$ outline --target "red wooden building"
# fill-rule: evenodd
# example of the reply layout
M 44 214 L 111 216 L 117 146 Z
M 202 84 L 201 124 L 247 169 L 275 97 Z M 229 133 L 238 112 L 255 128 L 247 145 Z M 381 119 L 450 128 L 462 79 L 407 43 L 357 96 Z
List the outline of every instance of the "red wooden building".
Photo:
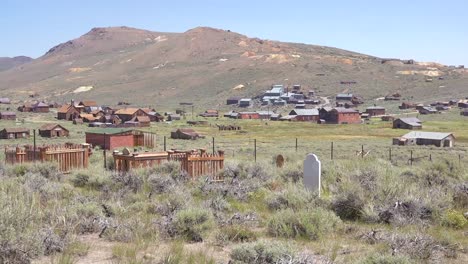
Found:
M 259 113 L 255 112 L 239 112 L 238 115 L 238 119 L 260 119 L 260 117 Z
M 147 132 L 139 131 L 131 129 L 113 128 L 106 128 L 102 129 L 98 129 L 90 132 L 86 132 L 86 143 L 91 144 L 93 147 L 98 146 L 103 149 L 110 150 L 125 147 L 129 147 L 142 146 L 150 148 L 154 148 L 155 144 L 155 135 L 151 133 Z
M 360 124 L 361 120 L 359 112 L 353 109 L 341 108 L 330 108 L 324 107 L 319 110 L 319 114 L 321 121 L 322 119 L 325 123 L 334 124 Z

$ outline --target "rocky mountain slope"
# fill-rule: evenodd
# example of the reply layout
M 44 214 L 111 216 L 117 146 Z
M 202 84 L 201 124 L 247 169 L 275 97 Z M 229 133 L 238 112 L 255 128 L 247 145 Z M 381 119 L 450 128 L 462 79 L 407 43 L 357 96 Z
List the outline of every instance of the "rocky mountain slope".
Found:
M 29 57 L 25 56 L 18 56 L 16 57 L 11 58 L 9 57 L 0 57 L 0 71 L 4 71 L 18 66 L 32 61 L 33 59 Z
M 420 63 L 411 61 L 389 60 L 329 47 L 272 41 L 249 37 L 229 31 L 204 27 L 195 28 L 182 33 L 171 33 L 155 32 L 125 27 L 95 28 L 83 36 L 51 48 L 45 55 L 23 66 L 0 72 L 0 92 L 21 101 L 31 93 L 38 93 L 41 98 L 52 101 L 67 101 L 71 99 L 95 99 L 108 104 L 125 101 L 143 105 L 172 105 L 185 101 L 215 106 L 224 103 L 226 98 L 233 95 L 246 96 L 256 96 L 272 84 L 302 84 L 305 88 L 318 90 L 323 95 L 332 95 L 338 92 L 347 91 L 357 93 L 368 99 L 376 98 L 397 91 L 405 97 L 419 101 L 465 96 L 468 77 L 467 70 L 431 63 Z M 427 76 L 433 77 L 430 82 Z

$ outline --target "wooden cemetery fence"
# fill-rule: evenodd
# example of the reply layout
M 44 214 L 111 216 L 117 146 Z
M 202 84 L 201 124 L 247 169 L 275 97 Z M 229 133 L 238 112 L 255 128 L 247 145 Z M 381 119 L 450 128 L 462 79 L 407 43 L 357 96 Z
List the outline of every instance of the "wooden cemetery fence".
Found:
M 41 162 L 54 162 L 58 163 L 59 170 L 62 172 L 67 173 L 74 169 L 87 168 L 89 160 L 90 150 L 89 144 L 75 144 L 67 143 L 63 145 L 56 145 L 37 147 L 35 150 L 33 146 L 27 145 L 23 147 L 5 147 L 5 162 L 9 164 L 19 164 L 38 161 Z
M 186 172 L 192 179 L 206 175 L 211 176 L 213 181 L 223 181 L 223 177 L 217 174 L 224 168 L 224 151 L 219 151 L 214 154 L 208 154 L 204 149 L 192 151 L 179 151 L 173 150 L 165 152 L 154 152 L 130 153 L 127 148 L 121 152 L 115 151 L 113 154 L 115 166 L 115 170 L 119 172 L 128 172 L 133 169 L 157 166 L 168 161 L 176 161 L 180 163 L 181 170 Z

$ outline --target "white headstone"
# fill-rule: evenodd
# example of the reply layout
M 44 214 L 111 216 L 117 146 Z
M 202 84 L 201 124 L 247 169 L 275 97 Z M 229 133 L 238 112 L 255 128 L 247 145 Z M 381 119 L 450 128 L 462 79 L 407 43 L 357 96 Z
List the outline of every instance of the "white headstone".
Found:
M 321 178 L 321 163 L 315 154 L 308 154 L 306 157 L 305 161 L 304 159 L 304 186 L 308 189 L 314 192 L 317 192 L 319 196 L 320 194 Z

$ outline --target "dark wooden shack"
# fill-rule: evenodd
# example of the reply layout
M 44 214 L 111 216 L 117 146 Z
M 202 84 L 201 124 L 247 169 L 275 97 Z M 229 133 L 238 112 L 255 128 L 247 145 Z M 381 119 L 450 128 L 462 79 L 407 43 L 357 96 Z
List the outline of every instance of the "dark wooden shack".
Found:
M 5 139 L 13 139 L 28 138 L 30 135 L 30 130 L 27 128 L 23 128 L 17 127 L 15 128 L 6 128 L 0 131 L 0 138 Z
M 39 128 L 39 135 L 42 137 L 46 137 L 50 138 L 57 137 L 65 137 L 69 136 L 69 130 L 59 124 L 45 124 Z
M 6 111 L 4 112 L 0 112 L 0 119 L 5 120 L 16 120 L 16 113 L 14 112 Z
M 171 138 L 174 139 L 189 139 L 193 140 L 199 138 L 203 137 L 202 136 L 196 132 L 195 131 L 195 130 L 188 128 L 182 128 L 171 132 Z
M 393 128 L 398 129 L 404 129 L 417 130 L 422 129 L 422 121 L 417 118 L 411 117 L 413 118 L 399 118 L 394 120 L 393 123 Z

